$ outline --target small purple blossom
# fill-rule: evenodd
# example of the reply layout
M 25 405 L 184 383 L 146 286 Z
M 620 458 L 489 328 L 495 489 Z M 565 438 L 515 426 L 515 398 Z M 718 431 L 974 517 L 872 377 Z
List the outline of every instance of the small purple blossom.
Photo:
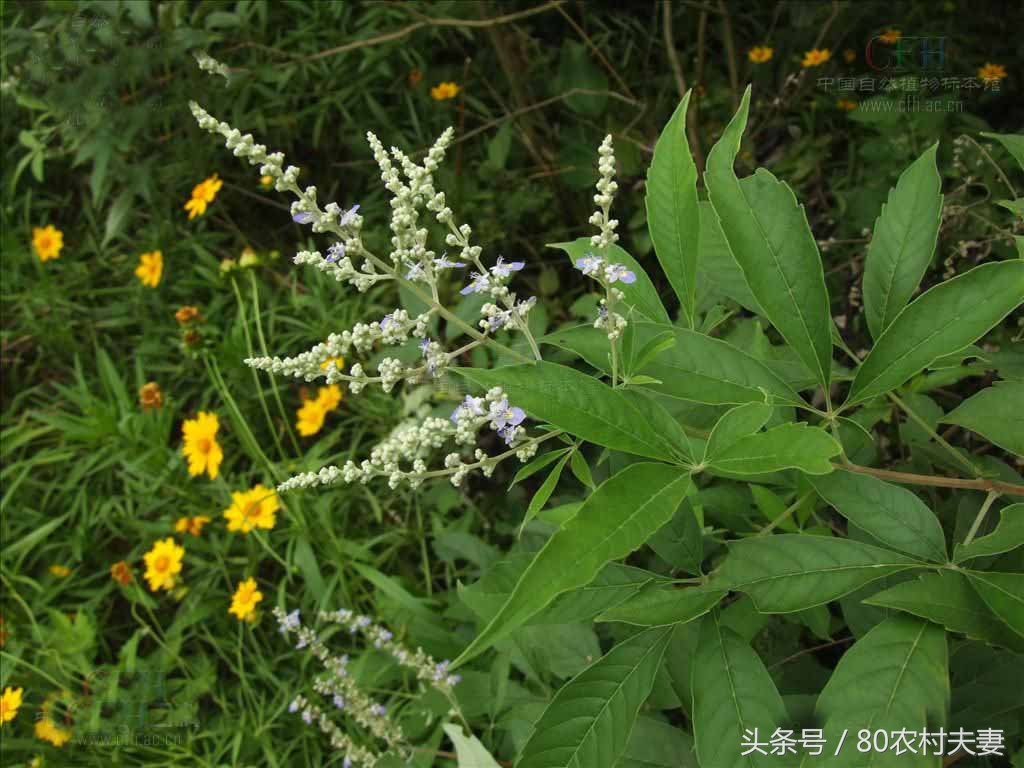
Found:
M 289 713 L 294 713 L 298 711 L 300 705 L 297 699 L 292 701 L 289 705 L 288 709 Z
M 294 222 L 305 225 L 311 223 L 313 220 L 313 214 L 308 212 L 300 212 L 292 216 Z
M 457 674 L 447 676 L 446 683 L 450 686 L 454 686 L 461 682 L 461 676 Z
M 345 699 L 339 694 L 335 694 L 332 701 L 335 707 L 340 710 L 344 709 L 346 705 Z
M 429 338 L 425 338 L 419 342 L 418 346 L 423 356 L 426 357 L 429 351 L 430 346 L 432 342 Z
M 290 631 L 296 630 L 300 625 L 300 611 L 296 609 L 280 620 L 280 632 L 284 634 Z
M 386 713 L 386 708 L 378 703 L 374 703 L 370 708 L 370 712 L 376 716 L 383 717 Z
M 505 326 L 509 319 L 510 311 L 505 311 L 488 318 L 488 327 L 489 331 L 494 332 Z
M 504 440 L 507 445 L 511 446 L 515 439 L 517 427 L 511 424 L 508 425 L 497 430 L 499 436 Z
M 467 266 L 464 263 L 450 260 L 446 258 L 446 251 L 442 256 L 434 260 L 434 265 L 436 269 L 460 268 Z
M 472 282 L 460 290 L 460 294 L 465 295 L 472 293 L 476 293 L 482 290 L 486 290 L 489 286 L 489 278 L 485 275 L 475 272 L 471 273 Z
M 360 206 L 359 204 L 354 204 L 349 210 L 342 213 L 340 219 L 340 226 L 343 227 L 348 226 L 353 224 Z
M 514 271 L 521 271 L 526 264 L 522 261 L 505 263 L 503 257 L 499 256 L 495 265 L 490 270 L 495 277 L 502 278 L 506 278 Z
M 302 714 L 302 718 L 307 724 L 311 724 L 313 720 L 313 712 L 309 709 L 305 709 Z
M 583 257 L 576 260 L 575 264 L 577 268 L 581 270 L 584 275 L 593 275 L 599 270 L 604 261 L 601 257 L 597 256 L 588 251 Z
M 351 768 L 352 766 L 352 762 L 351 760 L 347 755 L 343 760 L 342 768 Z
M 484 414 L 482 398 L 466 395 L 463 402 L 456 407 L 451 415 L 450 419 L 454 424 L 458 419 L 459 415 L 464 412 L 474 416 L 480 416 Z
M 389 313 L 380 320 L 379 325 L 382 331 L 383 331 L 397 324 L 393 318 L 393 313 Z
M 521 408 L 515 407 L 511 407 L 506 397 L 501 400 L 491 404 L 490 409 L 491 427 L 497 430 L 500 430 L 508 425 L 515 426 L 519 425 L 525 418 L 525 413 Z
M 418 280 L 423 276 L 424 272 L 422 265 L 418 263 L 411 266 L 405 276 L 407 280 Z
M 326 261 L 331 262 L 335 262 L 344 257 L 346 249 L 344 243 L 339 241 L 331 245 L 328 249 L 328 256 Z
M 608 280 L 611 283 L 618 281 L 628 284 L 634 283 L 636 279 L 635 273 L 627 269 L 624 265 L 618 264 L 611 264 L 606 267 L 605 273 Z

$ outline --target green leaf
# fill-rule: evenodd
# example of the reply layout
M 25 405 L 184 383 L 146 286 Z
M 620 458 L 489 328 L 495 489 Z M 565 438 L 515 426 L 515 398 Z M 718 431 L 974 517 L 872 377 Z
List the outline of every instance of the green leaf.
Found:
M 774 408 L 763 403 L 752 402 L 734 407 L 725 413 L 714 426 L 706 444 L 703 463 L 708 463 L 744 438 L 759 432 L 771 417 Z
M 786 469 L 798 469 L 808 474 L 827 474 L 833 470 L 830 459 L 841 452 L 841 446 L 824 430 L 801 423 L 786 423 L 764 432 L 760 432 L 740 439 L 716 455 L 708 464 L 709 468 L 737 475 L 748 475 L 768 473 Z
M 679 453 L 680 447 L 668 445 L 655 425 L 648 422 L 621 393 L 592 377 L 568 367 L 539 361 L 536 365 L 513 366 L 496 369 L 457 368 L 456 372 L 486 389 L 501 385 L 512 404 L 522 408 L 535 419 L 549 423 L 589 442 L 637 455 L 668 460 Z
M 457 768 L 500 768 L 499 764 L 476 737 L 471 734 L 467 737 L 463 733 L 461 726 L 448 723 L 442 727 L 455 747 L 458 763 Z
M 616 283 L 616 287 L 624 293 L 623 304 L 634 309 L 649 320 L 666 324 L 670 323 L 669 316 L 660 299 L 657 291 L 646 272 L 632 256 L 619 246 L 614 244 L 606 250 L 605 256 L 610 262 L 623 264 L 637 276 L 633 284 Z M 551 243 L 546 246 L 561 249 L 566 253 L 574 266 L 577 260 L 593 250 L 589 237 L 583 237 L 571 242 Z M 598 284 L 593 281 L 593 286 L 597 289 Z
M 1024 299 L 1024 261 L 1015 260 L 984 264 L 930 289 L 908 305 L 884 331 L 867 357 L 858 369 L 847 398 L 847 406 L 869 400 L 896 388 L 939 358 L 961 349 L 976 341 L 1017 307 Z
M 690 477 L 686 471 L 663 464 L 639 463 L 630 465 L 601 485 L 586 501 L 577 514 L 550 538 L 525 571 L 503 607 L 453 664 L 457 666 L 474 657 L 521 625 L 548 605 L 560 594 L 589 583 L 607 563 L 624 557 L 639 547 L 656 531 L 669 520 L 689 489 Z
M 967 545 L 957 544 L 954 548 L 954 562 L 961 563 L 969 559 L 981 556 L 989 556 L 1011 551 L 1024 545 L 1024 503 L 1017 503 L 1003 508 L 1000 513 L 1000 520 L 995 530 L 985 536 L 977 538 Z
M 550 451 L 534 459 L 529 463 L 518 470 L 509 488 L 533 475 L 574 449 L 568 447 Z
M 967 574 L 972 584 L 985 602 L 1002 621 L 1020 636 L 1024 637 L 1024 573 L 1007 573 L 968 571 Z
M 934 144 L 903 172 L 883 205 L 876 222 L 864 265 L 863 294 L 865 315 L 872 336 L 877 339 L 909 301 L 932 260 L 936 245 L 942 209 L 941 179 L 936 166 L 936 153 L 938 145 Z
M 538 339 L 539 343 L 557 347 L 573 353 L 582 358 L 595 369 L 610 375 L 611 371 L 609 342 L 606 333 L 590 324 L 558 329 Z
M 687 327 L 693 327 L 696 298 L 696 282 L 700 229 L 697 189 L 697 170 L 688 146 L 686 135 L 686 117 L 691 91 L 688 91 L 668 122 L 656 144 L 652 161 L 648 170 L 645 202 L 650 233 L 658 259 L 681 304 L 681 315 Z
M 948 569 L 933 573 L 928 573 L 880 592 L 863 601 L 869 605 L 901 610 L 941 625 L 950 631 L 964 634 L 972 638 L 994 643 L 1018 650 L 1024 649 L 1024 642 L 1007 629 L 978 597 L 977 593 L 963 574 Z
M 524 526 L 532 520 L 548 501 L 556 486 L 566 464 L 572 454 L 564 454 L 533 496 L 529 504 L 520 528 L 520 536 Z
M 1016 159 L 1022 170 L 1024 170 L 1024 135 L 1018 134 L 1000 134 L 988 132 L 981 132 L 982 136 L 996 140 L 1002 144 L 1009 153 Z
M 115 200 L 111 206 L 107 216 L 101 247 L 106 247 L 122 230 L 134 203 L 134 193 L 130 190 L 124 190 Z
M 763 613 L 785 613 L 799 611 L 832 601 L 872 581 L 918 565 L 916 561 L 899 554 L 853 540 L 804 534 L 785 534 L 750 538 L 730 542 L 728 555 L 710 582 L 711 587 L 745 592 L 750 596 L 758 610 Z
M 750 94 L 749 85 L 737 112 L 708 156 L 705 178 L 709 196 L 733 255 L 744 274 L 749 288 L 769 319 L 814 374 L 820 385 L 827 389 L 831 370 L 832 339 L 830 306 L 820 256 L 803 209 L 788 186 L 763 168 L 741 181 L 736 175 L 733 166 L 747 122 Z
M 905 749 L 901 755 L 890 749 L 865 753 L 858 751 L 856 739 L 859 731 L 935 731 L 946 722 L 949 695 L 947 642 L 944 631 L 933 624 L 905 616 L 894 616 L 879 624 L 846 651 L 818 699 L 815 709 L 816 721 L 824 723 L 825 748 L 819 757 L 806 757 L 804 766 L 871 766 L 875 768 L 937 768 L 941 761 L 935 756 L 913 755 Z M 834 752 L 842 741 L 843 745 L 837 757 Z
M 571 457 L 570 466 L 574 476 L 586 487 L 592 490 L 596 487 L 589 465 L 586 460 L 578 450 L 573 450 Z
M 649 540 L 648 545 L 664 560 L 675 568 L 683 570 L 689 573 L 697 574 L 701 572 L 700 566 L 703 560 L 703 531 L 692 506 L 687 499 L 676 511 L 669 523 L 664 526 Z
M 686 623 L 702 616 L 716 606 L 726 594 L 725 591 L 699 587 L 681 589 L 672 585 L 652 583 L 617 605 L 610 608 L 598 616 L 596 620 L 602 622 L 618 622 L 647 627 Z
M 783 701 L 761 659 L 737 633 L 722 624 L 718 614 L 712 614 L 703 620 L 691 671 L 692 715 L 697 757 L 702 768 L 779 768 L 794 764 L 793 760 L 774 755 L 764 755 L 757 752 L 744 756 L 742 746 L 746 732 L 756 729 L 766 740 L 779 727 L 785 727 L 788 717 Z
M 622 642 L 560 689 L 535 725 L 533 731 L 516 764 L 517 768 L 612 768 L 625 750 L 641 707 L 649 695 L 672 632 L 672 627 L 658 627 L 638 634 Z
M 809 478 L 818 495 L 849 521 L 887 547 L 901 551 L 921 559 L 944 563 L 947 559 L 944 533 L 934 513 L 911 491 L 871 476 L 841 471 L 826 476 Z
M 764 312 L 751 292 L 743 272 L 733 256 L 717 216 L 709 201 L 701 201 L 699 205 L 700 229 L 700 254 L 698 264 L 698 290 L 702 299 L 708 291 L 708 286 L 757 315 L 766 316 Z
M 761 361 L 725 341 L 684 329 L 674 329 L 676 343 L 640 369 L 641 373 L 647 374 L 663 382 L 648 388 L 669 396 L 684 400 L 717 405 L 740 404 L 750 402 L 764 402 L 766 393 L 778 404 L 805 405 L 799 394 Z
M 1024 456 L 1024 381 L 1001 381 L 973 395 L 939 420 L 943 423 L 955 424 L 980 434 L 991 442 L 1019 456 Z

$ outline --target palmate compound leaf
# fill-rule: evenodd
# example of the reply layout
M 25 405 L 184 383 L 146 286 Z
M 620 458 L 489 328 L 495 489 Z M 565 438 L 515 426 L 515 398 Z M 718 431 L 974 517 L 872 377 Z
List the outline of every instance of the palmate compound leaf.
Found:
M 501 386 L 512 404 L 522 408 L 532 417 L 551 424 L 587 441 L 627 453 L 669 461 L 685 456 L 686 446 L 668 444 L 659 425 L 650 423 L 624 395 L 598 380 L 569 367 L 547 362 L 539 362 L 534 365 L 519 365 L 490 370 L 470 368 L 455 369 L 459 374 L 485 388 Z M 672 420 L 671 416 L 659 408 L 665 420 Z
M 650 629 L 621 642 L 605 655 L 562 687 L 534 726 L 534 731 L 516 763 L 517 768 L 612 768 L 625 750 L 639 711 L 650 693 L 673 629 L 669 626 Z
M 744 592 L 750 596 L 758 610 L 763 613 L 787 613 L 803 610 L 835 600 L 874 580 L 920 565 L 917 561 L 900 554 L 853 540 L 816 535 L 787 534 L 755 537 L 730 542 L 728 555 L 711 580 L 709 587 Z
M 656 144 L 651 164 L 648 170 L 645 201 L 650 235 L 659 261 L 681 304 L 680 316 L 686 326 L 692 328 L 694 320 L 700 226 L 697 189 L 697 169 L 689 149 L 686 134 L 686 117 L 691 91 L 688 91 L 668 122 Z
M 815 710 L 818 722 L 823 723 L 825 746 L 820 756 L 805 756 L 802 765 L 806 768 L 845 766 L 860 768 L 938 768 L 942 760 L 933 755 L 912 754 L 905 747 L 899 755 L 889 741 L 881 750 L 857 751 L 859 730 L 885 731 L 887 738 L 894 731 L 916 731 L 918 738 L 923 730 L 935 731 L 946 722 L 949 699 L 948 655 L 946 635 L 940 626 L 908 616 L 895 616 L 880 623 L 846 651 L 818 699 Z M 833 753 L 842 741 L 838 756 Z
M 627 307 L 631 307 L 648 320 L 669 325 L 670 319 L 659 297 L 657 290 L 646 273 L 637 261 L 627 252 L 617 245 L 612 244 L 602 255 L 610 262 L 624 265 L 629 270 L 634 272 L 636 279 L 632 284 L 618 282 L 614 285 L 626 296 L 621 303 Z M 585 237 L 571 242 L 553 243 L 545 246 L 562 250 L 567 254 L 573 265 L 581 258 L 594 250 L 589 238 Z M 628 314 L 620 310 L 620 314 Z M 599 285 L 594 281 L 593 286 Z
M 1024 260 L 1009 260 L 984 264 L 928 290 L 904 308 L 883 333 L 858 369 L 847 397 L 846 407 L 866 401 L 895 389 L 939 358 L 953 353 L 971 344 L 984 335 L 1024 301 Z
M 956 424 L 978 433 L 993 443 L 1019 456 L 1024 456 L 1024 381 L 1002 381 L 984 389 L 969 398 L 939 420 L 940 423 Z
M 809 478 L 818 495 L 842 515 L 881 544 L 919 558 L 936 562 L 945 562 L 947 557 L 944 534 L 936 516 L 913 492 L 871 476 L 840 471 L 825 476 Z
M 967 577 L 958 571 L 942 570 L 935 573 L 928 573 L 877 593 L 864 601 L 870 605 L 901 610 L 943 626 L 949 631 L 964 634 L 970 637 L 1019 651 L 1024 650 L 1024 639 L 1019 638 L 1004 625 L 978 596 Z
M 864 265 L 863 289 L 865 314 L 872 337 L 877 339 L 909 301 L 932 260 L 936 245 L 942 208 L 941 179 L 936 166 L 936 143 L 905 170 L 890 193 L 875 224 Z
M 831 312 L 821 259 L 803 209 L 788 186 L 763 169 L 740 181 L 733 168 L 747 122 L 751 90 L 748 86 L 737 112 L 708 156 L 705 180 L 710 199 L 734 258 L 745 275 L 748 286 L 769 319 L 812 372 L 819 384 L 827 390 L 832 364 Z
M 560 594 L 588 584 L 608 562 L 622 558 L 638 548 L 671 518 L 688 491 L 691 482 L 689 474 L 681 468 L 655 463 L 639 463 L 630 465 L 602 484 L 584 503 L 579 512 L 550 538 L 521 576 L 512 593 L 497 614 L 454 662 L 454 667 L 476 656 L 520 626 L 548 605 Z
M 747 733 L 756 730 L 760 741 L 766 742 L 778 727 L 786 727 L 787 715 L 785 707 L 772 679 L 760 658 L 742 637 L 721 622 L 720 616 L 716 612 L 703 619 L 691 671 L 692 713 L 698 762 L 702 768 L 785 768 L 796 764 L 793 756 L 767 755 L 754 751 L 745 756 L 742 744 Z

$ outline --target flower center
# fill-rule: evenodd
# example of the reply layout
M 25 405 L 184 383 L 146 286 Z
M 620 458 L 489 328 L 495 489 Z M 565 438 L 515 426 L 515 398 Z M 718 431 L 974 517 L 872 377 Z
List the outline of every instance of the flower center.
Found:
M 159 572 L 163 572 L 168 570 L 170 565 L 170 560 L 168 556 L 164 555 L 160 555 L 155 559 L 154 566 L 155 570 Z
M 209 453 L 212 446 L 212 442 L 210 438 L 205 437 L 201 438 L 197 441 L 197 447 L 201 453 Z
M 260 517 L 261 509 L 261 502 L 250 502 L 246 507 L 243 514 L 248 519 L 255 519 Z

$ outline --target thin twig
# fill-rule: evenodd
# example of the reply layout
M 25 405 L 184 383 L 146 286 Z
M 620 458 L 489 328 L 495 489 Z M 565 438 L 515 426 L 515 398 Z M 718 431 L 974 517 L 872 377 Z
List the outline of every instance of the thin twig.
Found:
M 968 489 L 1018 496 L 1024 496 L 1024 485 L 982 478 L 975 479 L 955 478 L 931 475 L 924 475 L 867 467 L 850 463 L 834 463 L 835 468 L 855 473 L 869 475 L 901 484 Z

